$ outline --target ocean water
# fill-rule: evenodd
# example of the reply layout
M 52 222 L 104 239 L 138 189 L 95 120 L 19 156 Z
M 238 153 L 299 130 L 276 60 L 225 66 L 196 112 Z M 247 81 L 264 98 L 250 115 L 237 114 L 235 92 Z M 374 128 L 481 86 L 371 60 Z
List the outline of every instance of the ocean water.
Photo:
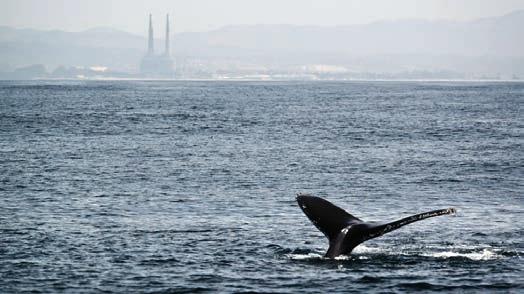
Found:
M 141 292 L 268 292 L 293 293 L 441 291 L 474 292 L 524 292 L 524 132 L 524 83 L 436 82 L 201 82 L 173 81 L 1 81 L 0 86 L 0 292 Z M 310 222 L 297 205 L 294 197 L 299 191 L 324 197 L 364 220 L 389 221 L 428 210 L 455 207 L 458 214 L 420 221 L 362 244 L 350 255 L 331 260 L 322 257 L 328 247 L 327 240 Z

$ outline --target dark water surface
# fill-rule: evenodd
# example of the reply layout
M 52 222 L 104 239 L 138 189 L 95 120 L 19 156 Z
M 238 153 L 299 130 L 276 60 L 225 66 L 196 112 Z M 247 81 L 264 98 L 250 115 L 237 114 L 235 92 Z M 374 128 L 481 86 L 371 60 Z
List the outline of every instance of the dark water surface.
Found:
M 14 82 L 0 81 L 0 292 L 198 292 L 327 292 L 340 291 L 386 292 L 454 290 L 459 291 L 519 292 L 524 290 L 524 133 L 524 83 L 332 82 L 164 82 L 112 81 L 96 82 L 56 81 Z M 388 221 L 431 209 L 457 207 L 458 215 L 429 218 L 358 246 L 352 256 L 329 260 L 322 258 L 328 242 L 297 207 L 294 197 L 300 191 L 325 197 L 362 219 Z

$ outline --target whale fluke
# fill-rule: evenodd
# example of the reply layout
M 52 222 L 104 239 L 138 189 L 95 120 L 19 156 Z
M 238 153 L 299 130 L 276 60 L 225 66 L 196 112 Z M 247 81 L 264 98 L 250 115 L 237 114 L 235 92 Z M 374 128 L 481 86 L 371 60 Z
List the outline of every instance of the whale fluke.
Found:
M 301 209 L 312 222 L 329 240 L 329 248 L 325 257 L 333 258 L 339 255 L 345 255 L 350 254 L 353 249 L 361 243 L 367 240 L 378 237 L 411 223 L 432 217 L 454 213 L 456 212 L 454 208 L 435 210 L 410 216 L 399 220 L 387 223 L 375 223 L 365 222 L 326 200 L 318 197 L 307 194 L 298 194 L 296 198 Z

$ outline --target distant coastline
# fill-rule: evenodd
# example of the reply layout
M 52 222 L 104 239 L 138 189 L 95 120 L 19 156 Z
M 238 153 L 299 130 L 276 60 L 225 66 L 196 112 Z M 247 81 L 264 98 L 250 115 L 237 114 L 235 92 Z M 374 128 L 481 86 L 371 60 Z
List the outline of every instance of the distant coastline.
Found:
M 1 78 L 0 81 L 82 81 L 162 81 L 167 82 L 171 81 L 176 82 L 446 82 L 469 83 L 520 83 L 524 82 L 524 79 L 252 79 L 230 78 L 217 79 L 195 78 L 115 78 L 107 77 L 105 78 L 43 78 L 21 79 L 7 79 Z
M 186 32 L 173 34 L 173 38 L 166 43 L 164 39 L 154 39 L 149 43 L 156 48 L 170 48 L 173 61 L 173 78 L 189 80 L 239 79 L 244 80 L 284 79 L 289 80 L 391 80 L 403 79 L 414 80 L 520 80 L 524 78 L 524 9 L 501 16 L 460 22 L 440 20 L 436 21 L 414 20 L 381 21 L 362 25 L 338 26 L 256 25 L 238 25 L 205 32 Z M 125 79 L 143 78 L 147 76 L 140 68 L 144 55 L 148 53 L 148 37 L 108 28 L 93 29 L 80 32 L 48 31 L 33 29 L 22 29 L 0 26 L 0 79 L 56 78 Z

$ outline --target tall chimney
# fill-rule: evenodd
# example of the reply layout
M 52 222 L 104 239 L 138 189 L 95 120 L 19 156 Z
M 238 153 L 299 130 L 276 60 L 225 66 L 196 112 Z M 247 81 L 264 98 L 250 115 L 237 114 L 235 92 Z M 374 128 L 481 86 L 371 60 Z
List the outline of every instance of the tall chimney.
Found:
M 166 29 L 165 46 L 165 55 L 168 56 L 170 55 L 170 29 L 169 18 L 169 14 L 167 14 L 166 17 Z
M 152 16 L 150 13 L 149 18 L 149 27 L 148 44 L 148 53 L 149 55 L 153 55 L 154 53 L 154 45 L 153 28 L 152 20 Z

